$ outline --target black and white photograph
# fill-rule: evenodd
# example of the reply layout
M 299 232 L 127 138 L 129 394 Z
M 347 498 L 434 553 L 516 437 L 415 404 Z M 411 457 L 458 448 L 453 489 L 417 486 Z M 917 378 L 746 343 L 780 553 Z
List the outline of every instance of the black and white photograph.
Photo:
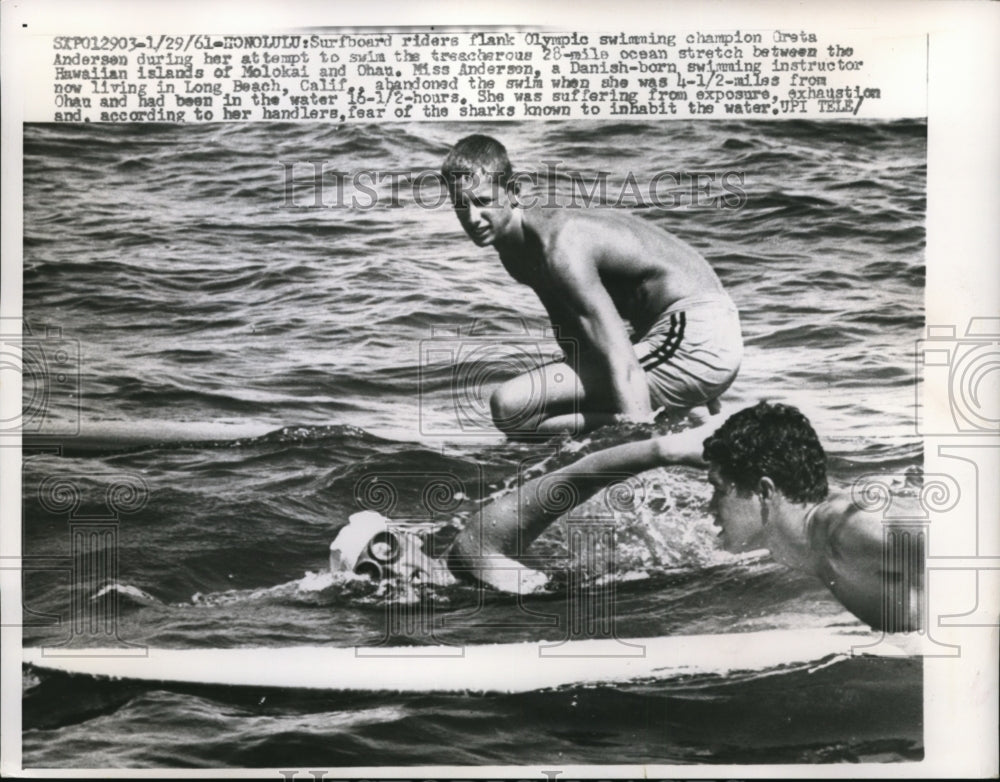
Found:
M 978 532 L 991 507 L 972 495 L 967 474 L 937 467 L 946 446 L 988 448 L 997 438 L 997 312 L 967 310 L 952 332 L 933 326 L 928 234 L 930 101 L 898 116 L 864 116 L 892 85 L 824 93 L 825 77 L 795 70 L 802 98 L 841 107 L 838 113 L 666 117 L 634 108 L 693 101 L 695 91 L 657 80 L 658 97 L 635 99 L 624 78 L 572 59 L 580 37 L 561 33 L 537 45 L 575 62 L 560 90 L 601 90 L 616 116 L 486 117 L 457 95 L 444 116 L 430 89 L 400 117 L 355 90 L 316 120 L 301 106 L 267 121 L 217 121 L 230 96 L 192 88 L 130 120 L 113 72 L 95 73 L 94 118 L 22 123 L 18 306 L 4 298 L 4 377 L 19 374 L 21 411 L 4 410 L 5 466 L 4 528 L 19 527 L 18 552 L 15 647 L 5 602 L 5 666 L 21 652 L 19 770 L 275 770 L 276 778 L 401 775 L 436 777 L 676 776 L 696 767 L 728 767 L 736 775 L 926 775 L 942 716 L 928 713 L 939 670 L 963 657 L 931 588 L 953 577 L 977 643 L 995 637 L 995 531 Z M 449 28 L 318 27 L 302 35 L 359 42 L 390 34 L 388 52 Z M 699 25 L 695 16 L 647 21 L 649 41 Z M 183 60 L 153 59 L 142 88 L 179 75 Z M 516 27 L 481 26 L 479 51 L 489 51 Z M 954 433 L 928 428 L 922 408 L 946 409 Z M 990 452 L 972 467 L 977 488 L 995 484 Z M 972 506 L 971 532 L 936 520 Z M 911 73 L 905 91 L 927 91 L 924 71 Z M 721 53 L 741 42 L 698 33 Z M 995 763 L 995 746 L 962 772 Z M 245 107 L 272 99 L 246 88 Z M 933 573 L 950 556 L 959 575 Z M 750 76 L 713 73 L 721 86 Z

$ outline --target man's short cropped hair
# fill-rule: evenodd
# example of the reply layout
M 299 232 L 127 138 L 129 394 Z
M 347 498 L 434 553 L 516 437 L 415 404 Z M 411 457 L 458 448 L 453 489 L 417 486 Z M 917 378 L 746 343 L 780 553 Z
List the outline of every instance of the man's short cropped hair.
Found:
M 786 498 L 795 502 L 819 502 L 827 498 L 826 456 L 817 436 L 808 419 L 796 407 L 763 402 L 735 413 L 713 434 L 704 441 L 703 459 L 718 466 L 722 477 L 744 492 L 756 490 L 762 477 L 769 477 Z
M 441 171 L 449 188 L 453 190 L 456 180 L 465 177 L 484 176 L 494 177 L 501 186 L 505 186 L 512 174 L 512 167 L 505 148 L 501 143 L 492 137 L 480 134 L 474 134 L 461 139 L 453 147 L 443 162 Z

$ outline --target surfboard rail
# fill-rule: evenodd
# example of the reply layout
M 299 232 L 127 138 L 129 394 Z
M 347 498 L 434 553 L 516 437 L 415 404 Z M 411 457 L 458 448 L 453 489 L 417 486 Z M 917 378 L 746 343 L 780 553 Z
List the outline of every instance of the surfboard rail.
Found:
M 785 666 L 816 664 L 836 656 L 912 656 L 916 651 L 905 637 L 893 637 L 854 628 L 824 628 L 801 630 L 772 630 L 724 634 L 669 636 L 633 639 L 603 639 L 448 646 L 347 647 L 306 646 L 211 649 L 174 649 L 152 648 L 114 649 L 24 648 L 22 662 L 42 670 L 119 679 L 197 684 L 290 688 L 319 690 L 524 692 L 557 687 L 712 674 L 727 675 L 744 671 L 764 671 Z

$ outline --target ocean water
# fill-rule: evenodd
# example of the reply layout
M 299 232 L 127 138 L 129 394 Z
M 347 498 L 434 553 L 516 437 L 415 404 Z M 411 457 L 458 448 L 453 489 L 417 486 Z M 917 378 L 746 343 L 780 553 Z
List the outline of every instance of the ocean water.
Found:
M 683 183 L 676 208 L 620 203 L 702 251 L 740 309 L 746 348 L 743 368 L 724 401 L 733 408 L 763 398 L 797 404 L 810 416 L 829 453 L 831 484 L 844 489 L 865 473 L 889 473 L 904 492 L 922 468 L 921 443 L 914 430 L 913 349 L 923 327 L 926 124 L 922 122 L 721 122 L 318 125 L 29 125 L 24 140 L 24 321 L 46 372 L 25 382 L 25 404 L 42 436 L 28 440 L 23 469 L 23 554 L 49 564 L 24 574 L 24 645 L 209 647 L 431 643 L 475 644 L 570 637 L 573 589 L 614 590 L 614 629 L 621 638 L 857 624 L 818 583 L 761 557 L 720 553 L 707 512 L 708 488 L 699 470 L 671 467 L 642 475 L 634 504 L 610 510 L 595 498 L 573 518 L 614 522 L 617 539 L 596 575 L 571 547 L 565 522 L 554 525 L 535 546 L 550 559 L 554 588 L 523 603 L 466 585 L 431 590 L 418 599 L 449 621 L 422 635 L 386 629 L 396 598 L 326 571 L 328 544 L 349 514 L 365 507 L 436 529 L 426 545 L 439 552 L 486 497 L 510 490 L 518 472 L 541 474 L 603 446 L 651 435 L 651 428 L 608 427 L 583 437 L 509 443 L 490 427 L 484 401 L 492 384 L 553 353 L 544 313 L 531 291 L 510 281 L 492 250 L 472 246 L 447 205 L 432 209 L 438 185 L 415 174 L 436 169 L 451 142 L 474 131 L 503 139 L 518 170 L 547 172 L 536 191 L 566 198 L 573 172 L 607 172 L 609 209 L 633 175 L 642 184 L 661 171 L 707 174 L 713 197 L 725 172 L 737 172 L 745 203 L 692 203 Z M 853 659 L 810 668 L 558 688 L 522 694 L 325 693 L 108 681 L 25 670 L 23 751 L 25 767 L 157 767 L 729 763 L 899 761 L 922 757 L 922 671 L 919 659 Z M 404 171 L 393 209 L 391 182 L 339 190 L 335 172 Z M 684 428 L 691 422 L 679 415 L 658 421 L 652 432 Z M 100 447 L 84 449 L 73 435 L 77 421 Z M 220 437 L 219 423 L 243 426 L 240 437 Z M 167 441 L 142 433 L 153 420 Z M 321 190 L 315 187 L 314 165 L 324 164 Z

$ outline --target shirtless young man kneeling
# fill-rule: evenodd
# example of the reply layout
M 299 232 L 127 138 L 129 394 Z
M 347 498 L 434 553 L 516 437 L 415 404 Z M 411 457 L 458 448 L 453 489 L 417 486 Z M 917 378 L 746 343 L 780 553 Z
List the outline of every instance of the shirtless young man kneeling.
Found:
M 703 404 L 716 413 L 718 398 L 735 379 L 742 357 L 742 340 L 738 312 L 711 267 L 695 249 L 658 227 L 619 210 L 562 209 L 520 203 L 518 185 L 504 146 L 489 136 L 473 135 L 458 141 L 441 166 L 460 223 L 475 245 L 495 247 L 505 268 L 515 280 L 532 288 L 545 308 L 565 356 L 564 362 L 541 366 L 503 383 L 491 396 L 491 410 L 496 426 L 510 435 L 577 433 L 616 421 L 649 422 L 654 408 L 689 409 Z M 631 340 L 623 319 L 631 325 Z
M 766 548 L 778 562 L 817 577 L 847 609 L 870 626 L 892 632 L 920 630 L 923 581 L 923 562 L 912 568 L 885 555 L 883 517 L 858 507 L 847 494 L 829 493 L 823 447 L 806 417 L 793 407 L 762 402 L 728 417 L 716 416 L 705 425 L 681 433 L 620 445 L 590 454 L 571 465 L 535 479 L 485 505 L 454 540 L 444 562 L 425 556 L 416 537 L 403 533 L 392 551 L 393 559 L 371 575 L 391 581 L 445 583 L 468 574 L 502 591 L 527 592 L 544 586 L 545 576 L 517 562 L 536 538 L 561 515 L 541 498 L 556 480 L 581 503 L 625 477 L 670 464 L 706 465 L 714 491 L 710 505 L 724 549 L 736 553 Z M 369 561 L 354 553 L 346 560 L 339 556 L 330 566 L 357 570 L 370 567 Z

